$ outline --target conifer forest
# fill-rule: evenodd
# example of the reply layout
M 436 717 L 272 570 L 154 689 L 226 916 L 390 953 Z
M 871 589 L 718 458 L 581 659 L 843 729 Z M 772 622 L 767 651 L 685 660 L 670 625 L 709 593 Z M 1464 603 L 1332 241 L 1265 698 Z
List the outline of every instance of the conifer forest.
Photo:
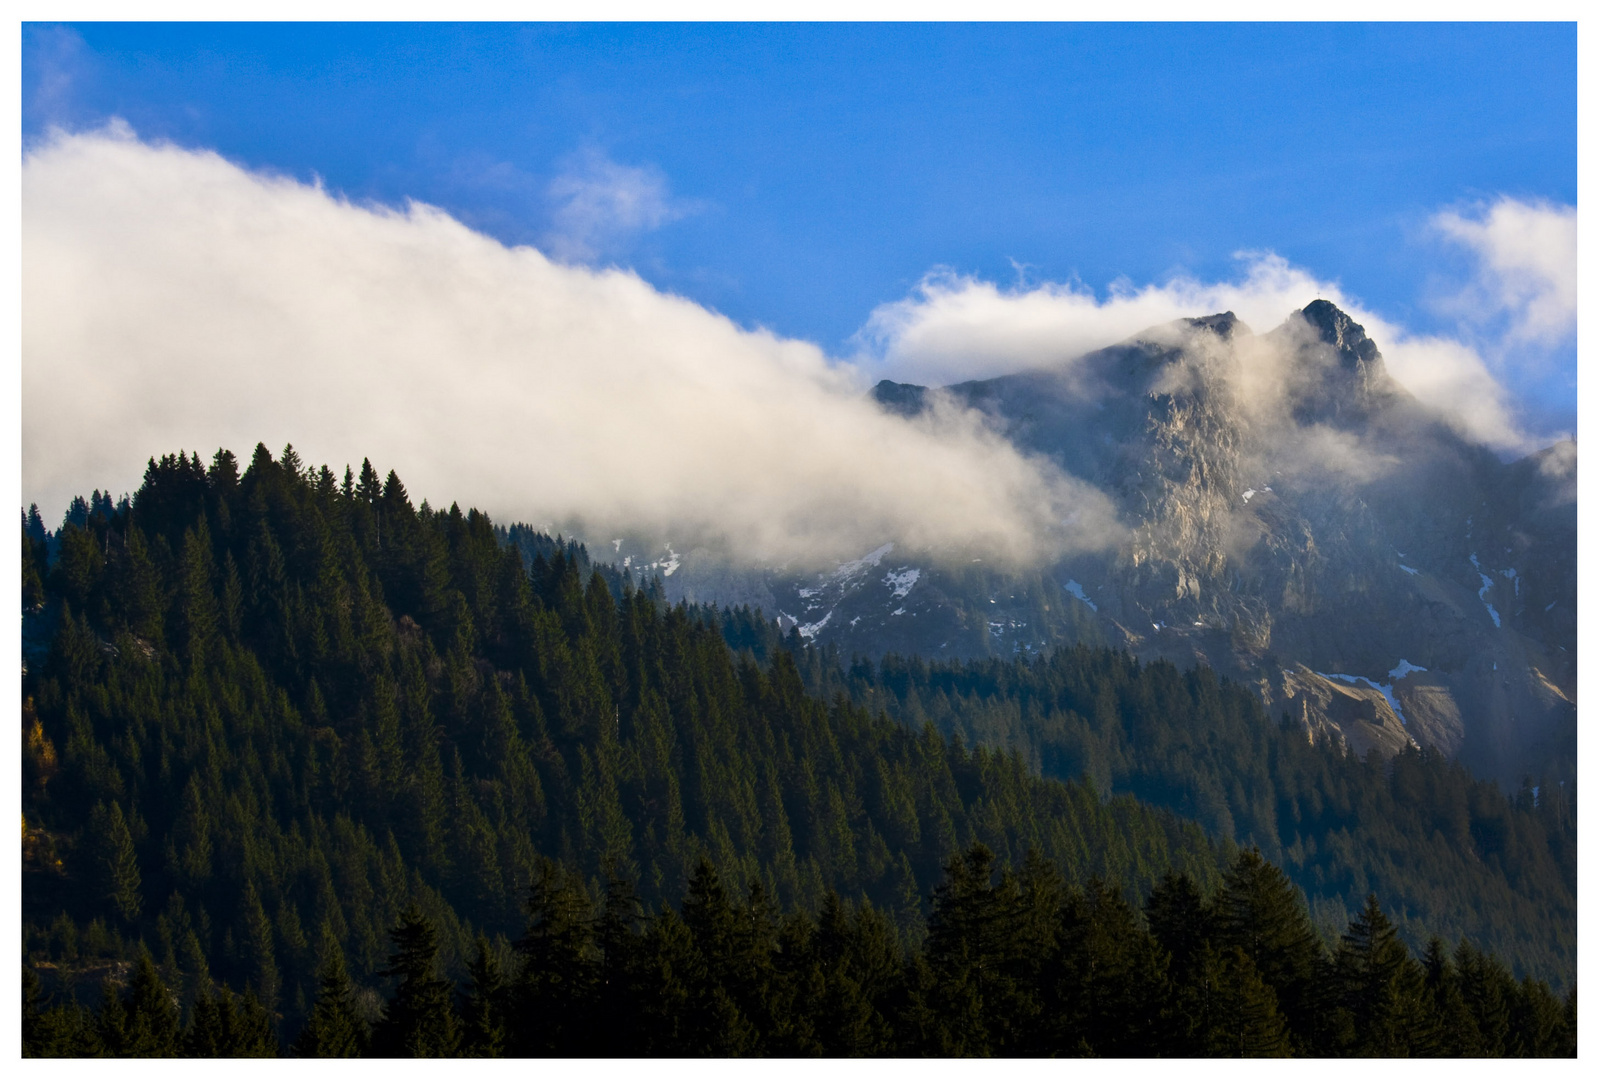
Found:
M 226 450 L 153 459 L 131 499 L 81 498 L 53 532 L 35 510 L 22 516 L 23 1054 L 31 1056 L 1570 1056 L 1576 1052 L 1576 829 L 1573 793 L 1533 778 L 1509 793 L 1434 752 L 1356 756 L 1324 743 L 1213 672 L 1081 645 L 1008 660 L 840 657 L 751 610 L 667 603 L 659 582 L 596 559 L 581 545 L 470 511 L 414 506 L 399 476 L 364 463 L 341 474 L 259 446 L 245 463 Z

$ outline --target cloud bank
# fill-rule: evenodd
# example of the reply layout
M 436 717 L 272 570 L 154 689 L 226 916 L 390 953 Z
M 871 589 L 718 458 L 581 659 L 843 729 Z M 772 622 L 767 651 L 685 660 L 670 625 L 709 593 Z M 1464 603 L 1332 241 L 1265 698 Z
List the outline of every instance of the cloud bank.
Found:
M 1112 542 L 1118 530 L 1104 495 L 1022 455 L 967 414 L 945 410 L 913 423 L 883 414 L 864 397 L 859 375 L 809 344 L 747 329 L 622 271 L 559 265 L 530 247 L 509 248 L 422 204 L 395 209 L 352 205 L 313 185 L 245 171 L 214 154 L 148 144 L 117 128 L 53 138 L 27 152 L 22 165 L 23 496 L 49 509 L 90 488 L 135 489 L 146 457 L 185 448 L 246 454 L 260 440 L 274 450 L 291 441 L 306 461 L 396 468 L 415 499 L 480 507 L 498 518 L 650 529 L 682 542 L 723 543 L 742 556 L 802 563 L 855 555 L 882 541 L 1025 560 Z M 574 215 L 588 196 L 573 187 Z
M 1242 274 L 1235 281 L 1208 283 L 1184 276 L 1138 288 L 1124 283 L 1111 287 L 1104 298 L 1081 286 L 1048 283 L 1004 289 L 993 283 L 943 270 L 927 275 L 907 298 L 877 307 L 858 336 L 859 362 L 897 380 L 936 385 L 1042 367 L 1067 372 L 1075 358 L 1125 340 L 1149 328 L 1194 315 L 1233 311 L 1258 334 L 1270 330 L 1315 298 L 1330 300 L 1363 326 L 1380 347 L 1390 373 L 1419 399 L 1442 413 L 1461 433 L 1499 451 L 1520 453 L 1546 444 L 1520 429 L 1511 399 L 1477 349 L 1453 338 L 1414 334 L 1372 312 L 1333 282 L 1325 282 L 1273 253 L 1241 253 Z M 1525 305 L 1528 311 L 1543 294 L 1534 292 Z M 1502 256 L 1504 267 L 1513 265 L 1511 255 Z

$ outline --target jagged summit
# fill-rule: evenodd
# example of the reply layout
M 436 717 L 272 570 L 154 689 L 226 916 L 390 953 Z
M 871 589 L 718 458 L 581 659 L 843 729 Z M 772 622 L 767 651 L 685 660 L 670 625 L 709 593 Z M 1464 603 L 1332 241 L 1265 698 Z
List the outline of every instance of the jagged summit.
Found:
M 1388 373 L 1380 349 L 1359 324 L 1330 302 L 1320 298 L 1307 305 L 1275 333 L 1291 336 L 1298 331 L 1293 324 L 1300 318 L 1319 347 L 1298 351 L 1303 396 L 1294 407 L 1298 423 L 1332 423 L 1341 427 L 1367 423 L 1371 414 L 1409 396 Z
M 1329 301 L 1317 299 L 1304 307 L 1300 313 L 1304 320 L 1319 332 L 1321 340 L 1337 349 L 1338 353 L 1347 358 L 1346 367 L 1360 362 L 1367 363 L 1381 363 L 1381 356 L 1376 343 L 1367 336 L 1363 327 Z
M 878 382 L 871 392 L 872 398 L 887 412 L 906 417 L 914 417 L 924 408 L 927 387 L 913 384 L 900 383 L 885 379 Z
M 1223 340 L 1230 340 L 1237 336 L 1249 336 L 1253 331 L 1231 311 L 1216 314 L 1184 320 L 1192 329 L 1208 329 Z

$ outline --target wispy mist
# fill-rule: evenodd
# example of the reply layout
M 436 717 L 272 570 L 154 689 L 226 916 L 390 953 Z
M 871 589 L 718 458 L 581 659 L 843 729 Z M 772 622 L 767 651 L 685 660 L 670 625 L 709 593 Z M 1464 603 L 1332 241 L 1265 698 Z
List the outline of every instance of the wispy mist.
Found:
M 567 160 L 565 168 L 549 183 L 547 194 L 553 206 L 553 229 L 545 241 L 550 253 L 561 259 L 586 262 L 636 234 L 651 231 L 693 212 L 695 205 L 672 197 L 666 177 L 656 166 L 623 166 L 590 146 Z
M 1523 431 L 1509 396 L 1475 346 L 1453 338 L 1414 334 L 1371 311 L 1340 288 L 1272 253 L 1244 253 L 1238 280 L 1208 283 L 1187 276 L 1140 287 L 1120 283 L 1102 297 L 1081 286 L 1047 283 L 1006 289 L 987 281 L 942 270 L 926 276 L 909 297 L 877 307 L 858 337 L 859 361 L 892 378 L 935 385 L 1043 367 L 1069 374 L 1074 361 L 1090 351 L 1118 343 L 1153 326 L 1196 315 L 1232 311 L 1261 335 L 1316 298 L 1330 300 L 1361 324 L 1381 348 L 1389 372 L 1415 396 L 1442 414 L 1460 433 L 1502 452 L 1523 452 L 1545 444 L 1548 437 Z M 1254 386 L 1269 387 L 1269 356 L 1256 355 Z
M 1557 345 L 1572 336 L 1576 325 L 1576 264 L 1577 215 L 1574 207 L 1500 197 L 1489 204 L 1445 210 L 1434 217 L 1432 224 L 1442 235 L 1470 250 L 1477 262 L 1476 278 L 1462 289 L 1448 306 L 1462 319 L 1476 325 L 1496 317 L 1505 321 L 1498 331 L 1509 345 Z
M 629 272 L 558 265 L 533 248 L 509 248 L 422 204 L 395 209 L 351 204 L 313 185 L 246 171 L 211 153 L 145 144 L 124 129 L 56 137 L 26 153 L 23 165 L 23 497 L 54 509 L 87 488 L 135 489 L 146 457 L 174 450 L 294 446 L 307 461 L 397 468 L 414 498 L 479 506 L 500 518 L 644 528 L 688 542 L 720 543 L 741 556 L 804 562 L 857 554 L 885 540 L 944 551 L 975 549 L 1019 561 L 1112 542 L 1118 529 L 1106 498 L 986 431 L 972 415 L 944 409 L 912 422 L 883 414 L 866 397 L 861 374 L 809 344 L 742 328 L 692 302 L 662 293 Z

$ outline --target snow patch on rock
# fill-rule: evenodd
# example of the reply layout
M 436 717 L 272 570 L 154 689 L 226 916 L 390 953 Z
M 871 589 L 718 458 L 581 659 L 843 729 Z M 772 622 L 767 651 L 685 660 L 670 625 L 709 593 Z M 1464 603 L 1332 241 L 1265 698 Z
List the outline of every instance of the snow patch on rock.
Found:
M 1324 678 L 1341 681 L 1354 686 L 1362 683 L 1382 694 L 1401 723 L 1406 727 L 1406 719 L 1401 706 L 1395 696 L 1392 683 L 1378 683 L 1367 677 L 1336 673 L 1314 672 Z M 1410 667 L 1404 672 L 1405 676 L 1409 671 L 1426 669 Z M 1400 661 L 1400 667 L 1406 664 L 1406 661 Z M 1395 673 L 1399 669 L 1393 669 Z M 1394 676 L 1394 680 L 1400 676 Z
M 1067 581 L 1064 587 L 1066 591 L 1079 600 L 1086 604 L 1089 608 L 1095 612 L 1098 610 L 1096 604 L 1086 595 L 1083 587 L 1076 580 L 1072 579 Z
M 883 580 L 892 592 L 894 598 L 902 599 L 909 593 L 918 581 L 921 575 L 921 570 L 914 568 L 901 568 L 896 571 L 890 571 Z
M 823 630 L 833 614 L 829 611 L 822 619 L 816 622 L 799 626 L 798 631 L 801 637 L 807 640 L 812 639 Z

